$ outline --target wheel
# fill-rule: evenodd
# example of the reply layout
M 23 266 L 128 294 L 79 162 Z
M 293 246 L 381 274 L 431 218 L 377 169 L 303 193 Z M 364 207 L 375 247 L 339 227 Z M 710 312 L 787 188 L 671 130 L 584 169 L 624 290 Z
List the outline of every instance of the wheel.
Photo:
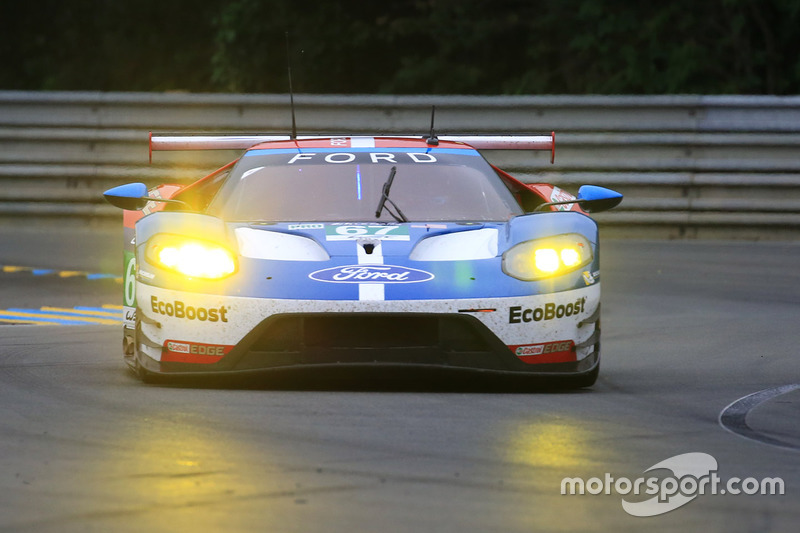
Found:
M 148 370 L 140 363 L 138 353 L 134 355 L 134 372 L 139 379 L 144 383 L 149 384 L 155 383 L 157 380 L 157 375 L 152 372 Z
M 600 350 L 601 346 L 599 334 L 601 325 L 599 316 L 595 327 L 595 331 L 598 336 L 594 347 L 595 353 L 597 357 L 597 361 L 593 369 L 589 372 L 578 376 L 574 376 L 567 379 L 565 384 L 565 388 L 582 388 L 591 387 L 596 382 L 599 375 L 600 363 Z
M 565 388 L 573 389 L 574 388 L 582 388 L 591 387 L 596 381 L 599 375 L 600 363 L 598 359 L 598 362 L 590 372 L 577 376 L 570 377 L 565 380 Z

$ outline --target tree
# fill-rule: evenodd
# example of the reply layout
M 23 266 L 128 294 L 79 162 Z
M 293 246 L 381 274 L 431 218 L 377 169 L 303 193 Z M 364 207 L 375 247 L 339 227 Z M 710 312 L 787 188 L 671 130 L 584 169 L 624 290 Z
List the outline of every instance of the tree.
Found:
M 290 34 L 290 54 L 296 92 L 326 93 L 443 94 L 610 94 L 728 93 L 793 94 L 800 92 L 800 32 L 800 4 L 794 0 L 674 0 L 667 2 L 631 2 L 627 0 L 383 0 L 377 3 L 354 0 L 293 1 L 289 0 L 44 0 L 33 3 L 0 2 L 0 89 L 62 89 L 151 91 L 182 90 L 201 92 L 287 92 L 286 33 Z

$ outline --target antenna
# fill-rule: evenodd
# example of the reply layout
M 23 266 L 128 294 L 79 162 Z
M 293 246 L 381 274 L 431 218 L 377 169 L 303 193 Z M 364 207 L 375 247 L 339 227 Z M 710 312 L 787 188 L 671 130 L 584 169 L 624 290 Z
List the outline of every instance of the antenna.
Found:
M 297 130 L 295 116 L 295 109 L 293 95 L 291 68 L 290 53 L 289 32 L 285 32 L 286 44 L 287 66 L 291 109 L 292 127 L 291 140 L 297 140 Z
M 434 128 L 435 116 L 435 105 L 433 105 L 431 115 L 431 122 L 430 133 L 428 139 L 426 140 L 426 144 L 431 145 L 438 145 L 439 143 L 438 137 L 436 136 Z

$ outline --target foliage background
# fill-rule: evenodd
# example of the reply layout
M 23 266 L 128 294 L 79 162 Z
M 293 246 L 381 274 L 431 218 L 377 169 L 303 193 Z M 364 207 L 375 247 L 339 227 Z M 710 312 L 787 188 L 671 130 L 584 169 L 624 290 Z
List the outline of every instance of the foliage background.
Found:
M 800 2 L 796 0 L 671 0 L 665 3 L 618 0 L 331 0 L 312 1 L 262 0 L 205 1 L 201 0 L 0 0 L 0 90 L 63 90 L 285 93 L 288 89 L 286 66 L 286 31 L 290 32 L 294 90 L 307 93 L 409 94 L 798 94 L 800 90 Z

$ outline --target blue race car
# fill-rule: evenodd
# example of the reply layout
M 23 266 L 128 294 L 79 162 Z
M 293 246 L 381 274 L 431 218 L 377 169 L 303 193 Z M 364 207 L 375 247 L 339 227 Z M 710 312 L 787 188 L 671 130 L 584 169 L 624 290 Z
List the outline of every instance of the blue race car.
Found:
M 437 367 L 505 374 L 541 374 L 564 386 L 589 387 L 597 378 L 600 359 L 600 280 L 597 224 L 586 213 L 609 209 L 619 204 L 623 195 L 597 186 L 582 186 L 577 197 L 550 184 L 525 184 L 486 162 L 479 149 L 554 149 L 554 135 L 537 136 L 381 137 L 151 136 L 151 150 L 245 149 L 240 159 L 187 186 L 160 186 L 149 191 L 143 183 L 125 184 L 105 192 L 106 199 L 125 211 L 125 291 L 124 358 L 143 380 L 158 375 L 249 372 L 302 367 Z

